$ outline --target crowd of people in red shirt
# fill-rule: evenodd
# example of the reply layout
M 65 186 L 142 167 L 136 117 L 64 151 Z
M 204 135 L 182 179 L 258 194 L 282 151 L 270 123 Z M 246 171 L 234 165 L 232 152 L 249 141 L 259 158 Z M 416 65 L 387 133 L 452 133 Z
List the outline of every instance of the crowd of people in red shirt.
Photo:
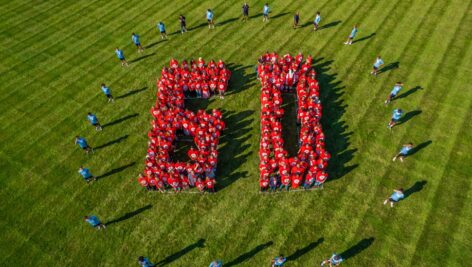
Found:
M 216 63 L 212 60 L 207 65 L 201 57 L 197 62 L 191 59 L 190 64 L 185 60 L 179 65 L 176 59 L 171 59 L 169 68 L 163 67 L 161 78 L 157 82 L 157 101 L 151 109 L 151 113 L 154 118 L 151 129 L 148 133 L 149 140 L 144 173 L 139 175 L 138 182 L 148 190 L 157 190 L 164 193 L 168 187 L 176 193 L 194 186 L 201 192 L 215 192 L 215 176 L 218 154 L 217 148 L 220 135 L 225 127 L 221 112 L 215 109 L 208 113 L 200 109 L 196 113 L 184 108 L 184 99 L 192 96 L 207 98 L 212 94 L 218 94 L 223 95 L 227 88 L 231 73 L 225 66 L 223 60 Z M 186 162 L 178 162 L 172 157 L 177 141 L 184 136 L 192 137 L 196 146 L 189 149 L 187 154 L 190 160 Z
M 299 54 L 294 57 L 289 54 L 282 56 L 275 53 L 267 53 L 260 58 L 257 68 L 258 78 L 262 84 L 261 101 L 261 135 L 259 156 L 260 160 L 260 191 L 271 191 L 295 189 L 301 186 L 305 189 L 322 186 L 328 176 L 326 169 L 330 155 L 325 149 L 324 135 L 320 121 L 322 116 L 322 107 L 319 97 L 319 89 L 315 71 L 312 67 L 312 57 L 308 56 L 303 62 L 303 55 Z M 282 124 L 281 120 L 284 114 L 282 93 L 295 91 L 297 96 L 297 122 L 299 126 L 299 149 L 296 157 L 289 158 L 287 152 L 284 148 L 284 141 L 282 135 Z

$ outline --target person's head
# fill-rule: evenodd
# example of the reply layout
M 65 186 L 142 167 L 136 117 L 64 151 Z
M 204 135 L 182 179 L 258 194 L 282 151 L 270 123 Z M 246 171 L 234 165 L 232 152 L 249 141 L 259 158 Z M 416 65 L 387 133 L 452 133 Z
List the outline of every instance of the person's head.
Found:
M 355 23 L 354 28 L 358 28 L 358 24 L 356 24 Z
M 397 190 L 401 192 L 402 192 L 403 194 L 404 190 L 405 189 L 401 188 Z
M 134 32 L 132 34 L 133 36 L 136 35 Z
M 318 10 L 316 14 L 319 15 L 320 15 L 320 12 Z
M 160 22 L 158 23 L 162 25 L 164 23 L 162 21 L 158 21 Z
M 86 220 L 90 217 L 88 216 L 84 216 L 83 219 Z
M 86 113 L 89 115 L 92 115 L 92 113 L 90 112 Z
M 115 50 L 119 50 L 118 46 L 117 48 L 116 46 Z
M 207 12 L 212 12 L 211 9 L 207 9 Z
M 103 83 L 100 85 L 103 87 L 105 87 L 105 84 Z
M 144 257 L 143 256 L 139 256 L 138 259 L 139 263 L 140 262 L 144 261 Z
M 403 110 L 401 109 L 396 110 L 400 113 L 403 113 Z
M 411 142 L 407 144 L 408 146 L 412 147 L 413 146 L 413 142 L 412 144 Z
M 402 85 L 403 83 L 400 81 L 397 82 L 398 85 Z
M 376 57 L 379 59 L 382 57 L 379 55 Z
M 77 139 L 79 139 L 81 137 L 77 135 L 77 136 L 74 137 Z
M 265 6 L 268 6 L 268 3 L 265 3 Z

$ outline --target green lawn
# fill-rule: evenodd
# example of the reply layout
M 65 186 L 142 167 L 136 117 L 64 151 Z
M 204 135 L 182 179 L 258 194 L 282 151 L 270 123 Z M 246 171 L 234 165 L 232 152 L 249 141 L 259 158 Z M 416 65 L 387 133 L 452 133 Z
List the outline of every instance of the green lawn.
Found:
M 30 1 L 18 0 L 0 2 L 0 113 L 0 266 L 137 266 L 136 257 L 144 254 L 162 266 L 207 266 L 212 259 L 220 258 L 229 266 L 267 266 L 272 257 L 282 253 L 290 258 L 287 266 L 315 266 L 334 251 L 346 256 L 345 266 L 464 266 L 472 261 L 471 149 L 472 11 L 470 0 L 386 1 L 365 0 L 271 1 L 272 19 L 264 25 L 260 14 L 264 1 L 250 1 L 252 19 L 244 23 L 239 20 L 242 2 L 226 1 L 165 0 L 161 1 Z M 216 99 L 188 105 L 222 109 L 228 128 L 221 140 L 218 176 L 220 191 L 215 195 L 147 193 L 136 183 L 136 176 L 142 169 L 151 117 L 149 111 L 155 100 L 155 81 L 170 58 L 199 58 L 225 59 L 233 72 L 229 94 L 224 100 Z M 258 193 L 259 84 L 253 71 L 259 54 L 275 50 L 280 54 L 301 52 L 314 55 L 324 107 L 323 121 L 329 150 L 333 155 L 330 164 L 331 178 L 322 191 L 262 195 Z M 182 12 L 187 18 L 190 32 L 171 34 L 169 41 L 161 41 L 154 24 L 160 20 L 165 21 L 169 34 L 178 30 L 178 16 Z M 390 161 L 392 157 L 406 141 L 421 145 L 421 149 L 403 163 Z M 383 199 L 400 186 L 413 193 L 393 209 L 382 205 Z M 398 106 L 410 114 L 407 121 L 390 131 L 386 127 L 391 111 Z M 87 214 L 97 214 L 104 222 L 116 221 L 105 231 L 97 232 L 81 220 Z M 375 78 L 368 73 L 378 53 L 389 64 L 399 65 Z M 73 144 L 76 134 L 87 137 L 92 146 L 102 147 L 88 157 Z M 394 83 L 400 80 L 406 84 L 401 97 L 386 108 L 383 103 Z M 104 178 L 89 186 L 84 183 L 77 171 L 82 164 Z M 104 124 L 111 123 L 101 132 L 96 132 L 84 118 L 88 111 L 95 112 Z M 131 63 L 129 68 L 121 68 L 114 54 L 115 46 L 122 47 Z M 138 55 L 130 40 L 133 31 L 139 34 L 146 49 L 144 55 Z M 215 10 L 216 29 L 209 31 L 205 24 L 205 10 L 211 7 Z M 355 22 L 359 24 L 358 40 L 351 46 L 342 45 Z M 324 28 L 314 34 L 310 23 L 317 9 L 321 11 Z M 99 88 L 102 82 L 108 83 L 117 100 L 109 105 Z M 302 28 L 292 30 L 292 14 L 300 10 Z M 290 119 L 284 119 L 285 126 L 290 128 Z

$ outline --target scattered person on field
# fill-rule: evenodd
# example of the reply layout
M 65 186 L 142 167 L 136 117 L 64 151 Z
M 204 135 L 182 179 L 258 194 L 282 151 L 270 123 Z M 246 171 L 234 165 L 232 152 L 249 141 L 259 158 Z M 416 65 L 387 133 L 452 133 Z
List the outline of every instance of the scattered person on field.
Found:
M 102 127 L 98 120 L 98 119 L 95 114 L 93 114 L 90 112 L 88 112 L 87 117 L 88 121 L 95 127 L 97 131 L 101 131 L 102 129 Z
M 186 20 L 185 16 L 181 15 L 180 14 L 179 18 L 181 33 L 182 35 L 185 32 L 187 32 L 186 24 Z
M 138 264 L 142 267 L 155 267 L 156 265 L 151 262 L 150 261 L 149 259 L 143 256 L 139 256 L 138 259 Z
M 209 266 L 210 267 L 222 267 L 223 265 L 222 261 L 220 260 L 214 260 L 216 261 L 212 261 Z
M 273 267 L 279 267 L 284 266 L 285 262 L 286 264 L 287 259 L 282 255 L 281 255 L 277 257 L 276 257 L 272 260 L 271 265 Z
M 85 215 L 84 220 L 88 223 L 93 227 L 98 230 L 102 229 L 106 229 L 106 225 L 101 223 L 97 216 L 91 215 L 93 216 L 86 216 Z
M 165 25 L 164 23 L 160 21 L 157 26 L 161 36 L 161 39 L 167 39 L 167 37 Z
M 404 192 L 403 188 L 399 188 L 401 189 L 396 189 L 389 198 L 385 200 L 383 204 L 385 205 L 389 202 L 390 202 L 390 206 L 393 208 L 395 202 L 398 202 L 404 198 Z
M 321 20 L 321 17 L 320 12 L 317 12 L 314 20 L 314 31 L 317 31 L 319 28 L 319 24 Z
M 143 48 L 139 39 L 139 35 L 135 34 L 137 33 L 132 33 L 132 40 L 136 47 L 137 47 L 138 51 L 138 53 L 143 52 L 144 50 L 144 48 Z
M 247 21 L 249 17 L 249 5 L 247 3 L 243 3 L 245 4 L 242 7 L 243 19 L 241 20 L 246 21 Z
M 358 31 L 358 25 L 356 24 L 351 31 L 350 35 L 349 35 L 347 40 L 344 44 L 348 45 L 352 45 L 353 41 L 353 40 L 355 37 Z
M 293 27 L 294 29 L 298 27 L 299 25 L 300 15 L 299 17 L 299 12 L 297 12 L 294 14 L 293 21 Z
M 325 264 L 329 264 L 330 267 L 335 266 L 339 266 L 343 261 L 342 257 L 341 256 L 336 254 L 337 253 L 333 253 L 331 257 L 330 258 L 325 260 L 321 262 L 321 266 L 324 266 Z
M 89 169 L 81 166 L 79 169 L 79 173 L 87 183 L 90 183 L 92 181 L 96 181 L 96 177 L 92 175 Z
M 93 152 L 93 148 L 89 146 L 85 138 L 78 136 L 76 136 L 75 140 L 75 144 L 76 144 L 81 148 L 88 154 L 89 152 Z
M 403 88 L 403 83 L 401 82 L 397 82 L 391 91 L 385 102 L 386 105 L 390 103 L 397 95 Z
M 373 68 L 371 72 L 372 75 L 377 76 L 379 69 L 384 65 L 384 61 L 382 59 L 380 55 L 376 58 L 376 59 L 373 65 Z
M 121 49 L 117 48 L 115 49 L 115 53 L 120 61 L 121 61 L 122 66 L 128 66 L 128 63 L 125 58 L 124 53 Z
M 114 102 L 114 99 L 111 93 L 111 91 L 103 82 L 101 85 L 101 89 L 102 91 L 108 99 L 108 102 Z
M 399 158 L 401 162 L 403 162 L 405 157 L 406 157 L 413 148 L 413 144 L 412 143 L 408 143 L 408 144 L 403 145 L 399 153 L 393 157 L 392 161 L 396 161 L 397 158 Z
M 403 114 L 403 110 L 401 109 L 395 109 L 392 114 L 391 120 L 390 121 L 387 128 L 392 129 L 401 118 L 401 117 Z
M 209 29 L 211 29 L 215 27 L 214 22 L 214 14 L 212 10 L 210 9 L 208 9 L 206 13 L 206 16 L 208 24 Z
M 263 22 L 265 22 L 269 21 L 269 15 L 270 9 L 268 3 L 266 3 L 263 8 Z

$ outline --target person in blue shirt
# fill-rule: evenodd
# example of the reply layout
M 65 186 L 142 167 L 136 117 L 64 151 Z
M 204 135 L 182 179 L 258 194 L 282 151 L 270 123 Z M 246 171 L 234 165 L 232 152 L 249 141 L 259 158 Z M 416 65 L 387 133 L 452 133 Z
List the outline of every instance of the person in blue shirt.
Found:
M 384 61 L 382 59 L 380 55 L 376 58 L 376 59 L 373 65 L 373 68 L 371 72 L 372 75 L 377 76 L 379 69 L 384 65 Z
M 339 266 L 343 261 L 342 257 L 341 256 L 336 254 L 337 253 L 333 253 L 331 257 L 330 258 L 325 260 L 321 262 L 321 266 L 324 266 L 325 264 L 329 264 L 330 267 L 335 266 Z
M 403 83 L 401 82 L 397 82 L 391 91 L 385 102 L 385 105 L 388 105 L 398 94 L 403 88 Z
M 265 22 L 269 21 L 269 17 L 270 9 L 268 3 L 265 3 L 264 7 L 263 8 L 263 22 Z
M 132 42 L 134 43 L 138 50 L 138 53 L 140 53 L 144 51 L 144 48 L 143 48 L 139 39 L 139 35 L 137 35 L 137 34 L 133 32 L 132 35 Z
M 388 125 L 388 128 L 391 130 L 401 118 L 401 117 L 403 114 L 403 110 L 401 109 L 395 109 L 392 114 L 391 120 L 390 121 Z
M 87 183 L 90 183 L 92 181 L 96 181 L 96 177 L 92 175 L 89 169 L 82 166 L 81 166 L 78 171 L 79 173 Z
M 285 262 L 286 264 L 287 259 L 282 255 L 279 256 L 274 258 L 271 263 L 272 265 L 270 266 L 274 267 L 277 267 L 284 266 Z
M 347 40 L 344 44 L 348 45 L 352 45 L 353 41 L 353 40 L 355 37 L 358 31 L 358 25 L 356 24 L 351 31 L 350 35 L 349 35 Z
M 395 202 L 399 202 L 400 200 L 404 199 L 404 192 L 403 188 L 402 188 L 394 190 L 394 191 L 389 198 L 386 199 L 383 204 L 385 205 L 389 202 L 390 202 L 390 206 L 393 208 Z
M 320 12 L 317 12 L 313 23 L 314 23 L 314 31 L 317 31 L 318 30 L 320 21 L 321 21 L 321 17 Z
M 272 175 L 270 178 L 269 184 L 270 190 L 270 192 L 274 192 L 277 191 L 278 183 L 279 183 L 278 180 L 278 176 L 276 175 Z
M 88 223 L 93 227 L 98 230 L 102 229 L 106 229 L 106 225 L 101 223 L 97 216 L 91 215 L 93 216 L 86 216 L 85 215 L 84 220 Z
M 79 145 L 80 149 L 81 148 L 88 154 L 89 152 L 93 152 L 93 148 L 89 146 L 85 138 L 78 136 L 76 136 L 75 140 L 75 144 Z
M 222 267 L 223 265 L 221 260 L 214 260 L 216 261 L 212 261 L 209 266 L 210 267 Z
M 98 119 L 95 114 L 93 114 L 89 112 L 88 111 L 87 117 L 88 121 L 94 126 L 95 126 L 95 127 L 97 131 L 101 131 L 102 129 L 102 127 L 98 120 Z
M 243 21 L 247 21 L 249 17 L 249 8 L 250 8 L 248 4 L 246 3 L 244 3 L 242 7 L 243 18 L 242 19 Z
M 114 102 L 114 99 L 111 93 L 111 91 L 103 82 L 101 85 L 101 89 L 102 91 L 108 99 L 108 102 Z
M 413 143 L 409 143 L 404 145 L 403 145 L 399 153 L 393 157 L 392 161 L 396 161 L 397 158 L 399 158 L 401 162 L 403 162 L 405 157 L 408 156 L 408 155 L 413 148 Z
M 299 17 L 299 12 L 297 12 L 294 14 L 293 21 L 293 27 L 294 29 L 298 28 L 299 24 L 300 16 Z
M 212 10 L 211 9 L 207 9 L 206 13 L 206 17 L 208 24 L 209 29 L 211 29 L 215 27 L 214 22 L 214 14 Z
M 128 66 L 128 63 L 125 58 L 123 51 L 117 47 L 115 50 L 115 53 L 119 60 L 121 61 L 123 67 L 124 66 Z
M 157 25 L 157 27 L 160 33 L 161 37 L 161 39 L 167 39 L 167 37 L 165 25 L 161 20 Z
M 138 259 L 138 264 L 142 267 L 155 267 L 156 265 L 154 263 L 150 262 L 151 261 L 147 258 L 143 256 L 139 256 Z

